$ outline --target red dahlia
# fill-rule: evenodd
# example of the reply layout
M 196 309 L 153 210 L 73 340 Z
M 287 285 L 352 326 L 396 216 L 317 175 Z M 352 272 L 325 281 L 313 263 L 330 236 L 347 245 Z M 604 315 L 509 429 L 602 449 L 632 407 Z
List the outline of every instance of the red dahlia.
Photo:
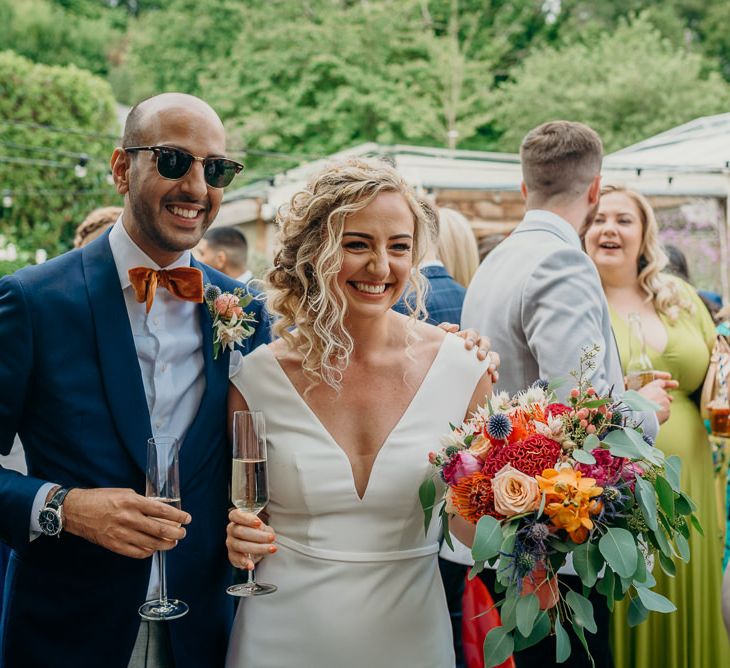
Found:
M 571 408 L 563 404 L 559 403 L 552 403 L 547 406 L 545 411 L 548 416 L 560 416 L 570 412 Z
M 541 474 L 545 468 L 553 468 L 557 462 L 561 452 L 561 445 L 557 441 L 538 434 L 534 434 L 529 436 L 522 441 L 493 447 L 487 455 L 482 471 L 489 479 L 504 466 L 508 464 L 528 475 L 533 476 Z

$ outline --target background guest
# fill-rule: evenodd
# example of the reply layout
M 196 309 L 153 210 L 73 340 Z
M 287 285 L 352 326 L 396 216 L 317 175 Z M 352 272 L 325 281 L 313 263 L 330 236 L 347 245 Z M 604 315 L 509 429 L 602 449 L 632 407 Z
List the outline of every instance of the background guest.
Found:
M 76 228 L 74 240 L 74 248 L 79 248 L 86 245 L 98 237 L 115 223 L 123 211 L 122 207 L 113 206 L 94 209 Z
M 457 212 L 449 209 L 438 209 L 427 200 L 421 198 L 419 202 L 428 221 L 428 244 L 423 261 L 419 264 L 420 271 L 427 280 L 428 288 L 425 298 L 425 304 L 428 316 L 426 321 L 432 324 L 447 322 L 456 324 L 460 322 L 462 306 L 468 283 L 478 265 L 478 258 L 475 238 L 465 218 Z M 406 303 L 401 298 L 393 308 L 398 312 L 408 314 Z M 452 270 L 458 274 L 459 279 L 455 279 Z
M 697 504 L 697 515 L 705 531 L 705 538 L 694 532 L 690 534 L 691 561 L 687 564 L 678 563 L 676 577 L 669 577 L 658 567 L 654 568 L 655 590 L 675 602 L 679 610 L 669 615 L 650 613 L 647 622 L 631 629 L 627 624 L 628 600 L 617 603 L 614 611 L 612 637 L 616 668 L 659 666 L 663 668 L 707 668 L 730 665 L 730 647 L 723 629 L 720 603 L 721 573 L 716 501 L 714 493 L 711 453 L 705 428 L 698 409 L 690 396 L 704 381 L 715 336 L 714 324 L 693 288 L 680 279 L 663 273 L 668 259 L 658 244 L 658 227 L 650 203 L 638 193 L 618 187 L 605 187 L 602 192 L 596 217 L 582 231 L 585 248 L 597 267 L 609 305 L 612 325 L 624 365 L 629 358 L 629 340 L 628 313 L 635 312 L 640 315 L 649 354 L 654 370 L 669 372 L 680 384 L 672 393 L 673 401 L 670 419 L 661 428 L 656 443 L 667 455 L 679 455 L 682 459 L 682 486 Z
M 438 232 L 437 257 L 443 264 L 446 270 L 456 282 L 466 288 L 471 280 L 479 265 L 479 254 L 475 236 L 470 224 L 464 215 L 453 209 L 441 207 L 438 211 Z
M 199 260 L 235 279 L 242 283 L 247 284 L 253 277 L 252 272 L 247 268 L 248 254 L 248 244 L 245 235 L 234 227 L 219 227 L 208 230 L 197 246 L 196 253 Z

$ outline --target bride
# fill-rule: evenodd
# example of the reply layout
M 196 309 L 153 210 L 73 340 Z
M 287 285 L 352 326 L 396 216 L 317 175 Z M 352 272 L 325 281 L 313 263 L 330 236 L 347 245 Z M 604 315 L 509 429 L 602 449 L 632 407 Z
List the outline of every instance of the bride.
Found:
M 446 668 L 454 665 L 450 622 L 437 566 L 438 526 L 434 520 L 426 533 L 418 496 L 419 485 L 429 474 L 428 452 L 439 448 L 440 435 L 448 431 L 449 423 L 459 423 L 492 391 L 487 362 L 464 350 L 461 339 L 416 319 L 423 314 L 424 280 L 417 268 L 427 244 L 426 218 L 412 191 L 392 166 L 376 159 L 354 159 L 328 167 L 313 179 L 280 216 L 280 250 L 268 279 L 268 307 L 277 318 L 274 330 L 280 338 L 248 355 L 232 381 L 229 410 L 263 410 L 267 426 L 270 496 L 269 523 L 276 532 L 276 545 L 267 545 L 272 554 L 261 563 L 259 577 L 278 586 L 277 594 L 241 600 L 228 652 L 227 666 L 245 668 L 362 668 L 399 666 Z M 256 525 L 256 518 L 234 509 L 228 529 L 229 559 L 234 566 L 250 567 L 248 544 L 240 540 L 240 527 Z M 390 309 L 406 289 L 415 293 L 414 312 L 406 317 Z M 470 544 L 474 526 L 452 519 L 451 531 Z M 262 543 L 274 539 L 262 524 Z

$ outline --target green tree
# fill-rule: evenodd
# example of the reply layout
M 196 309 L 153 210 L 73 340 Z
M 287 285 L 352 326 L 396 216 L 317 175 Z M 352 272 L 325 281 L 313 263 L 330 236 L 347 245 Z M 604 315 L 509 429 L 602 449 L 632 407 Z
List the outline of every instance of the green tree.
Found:
M 515 152 L 524 133 L 539 123 L 556 118 L 579 120 L 589 124 L 601 134 L 607 151 L 615 150 L 697 117 L 727 111 L 730 101 L 730 87 L 715 70 L 710 72 L 702 56 L 673 47 L 644 17 L 621 23 L 615 32 L 603 34 L 590 44 L 576 43 L 557 48 L 549 47 L 533 51 L 513 73 L 514 80 L 501 87 L 495 94 L 494 123 L 502 133 L 499 148 Z
M 115 103 L 109 85 L 104 81 L 74 66 L 62 67 L 36 64 L 11 52 L 0 52 L 0 189 L 0 222 L 4 244 L 13 243 L 19 250 L 23 260 L 29 261 L 38 249 L 44 249 L 50 257 L 70 248 L 75 227 L 94 207 L 121 202 L 107 181 L 108 159 L 115 142 L 116 126 Z M 86 176 L 78 177 L 76 167 L 81 162 L 85 162 Z M 72 130 L 63 132 L 53 131 L 38 126 L 50 126 Z
M 48 0 L 0 0 L 0 43 L 3 49 L 9 49 L 36 62 L 54 65 L 74 65 L 100 75 L 108 74 L 116 56 L 123 34 L 112 26 L 106 16 L 90 17 L 69 13 L 60 6 Z

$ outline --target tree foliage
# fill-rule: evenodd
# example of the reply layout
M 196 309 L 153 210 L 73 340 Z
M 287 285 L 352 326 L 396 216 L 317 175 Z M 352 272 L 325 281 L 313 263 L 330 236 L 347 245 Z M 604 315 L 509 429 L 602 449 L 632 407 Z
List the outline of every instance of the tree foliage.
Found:
M 706 72 L 706 63 L 700 55 L 674 48 L 644 17 L 629 23 L 624 21 L 615 32 L 603 34 L 592 44 L 576 43 L 557 48 L 548 47 L 532 52 L 514 72 L 514 80 L 501 88 L 496 96 L 493 119 L 501 133 L 499 147 L 513 152 L 526 132 L 539 123 L 556 118 L 579 120 L 590 125 L 600 133 L 607 151 L 615 150 L 697 117 L 726 111 L 730 105 L 730 86 L 714 71 Z
M 38 248 L 52 256 L 69 248 L 75 227 L 94 207 L 120 202 L 107 182 L 108 158 L 115 141 L 105 135 L 116 132 L 115 102 L 109 86 L 105 81 L 73 66 L 63 67 L 35 64 L 11 52 L 0 52 L 0 126 L 2 130 L 0 149 L 0 196 L 12 198 L 12 206 L 0 208 L 2 231 L 5 243 L 13 242 L 27 261 Z M 79 153 L 88 156 L 87 175 L 80 179 L 75 172 Z M 33 125 L 50 125 L 61 128 L 72 128 L 97 137 L 74 133 L 51 132 Z

